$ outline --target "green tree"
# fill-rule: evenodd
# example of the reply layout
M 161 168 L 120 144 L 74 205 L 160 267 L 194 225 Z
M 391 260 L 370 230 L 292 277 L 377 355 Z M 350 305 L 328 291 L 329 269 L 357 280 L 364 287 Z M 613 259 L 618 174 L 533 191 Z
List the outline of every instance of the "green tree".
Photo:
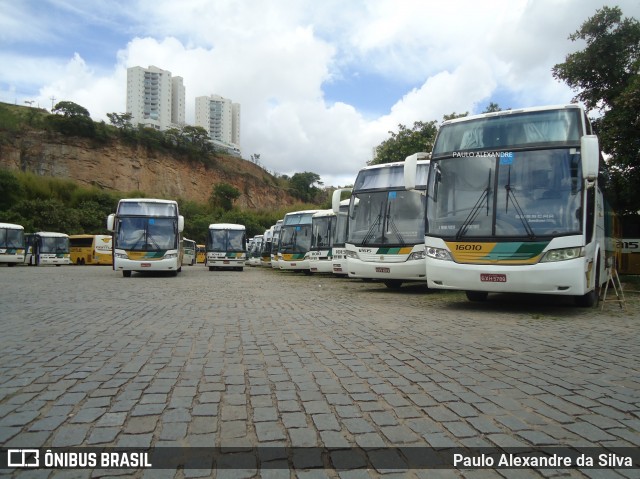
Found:
M 209 202 L 214 208 L 219 207 L 226 211 L 232 210 L 233 203 L 241 194 L 239 190 L 233 186 L 227 183 L 219 183 L 213 187 Z
M 320 190 L 316 185 L 322 185 L 321 178 L 318 174 L 311 172 L 304 172 L 302 173 L 295 173 L 289 180 L 289 186 L 291 194 L 305 202 L 312 202 Z
M 54 106 L 52 112 L 61 114 L 65 117 L 90 117 L 90 114 L 88 110 L 80 105 L 70 101 L 61 101 Z
M 416 121 L 411 129 L 401 124 L 398 125 L 398 133 L 389 131 L 391 138 L 384 141 L 376 147 L 376 158 L 369 162 L 369 165 L 386 163 L 399 161 L 403 161 L 408 156 L 418 152 L 431 152 L 437 131 L 437 122 L 433 121 L 428 122 Z
M 131 121 L 133 116 L 131 113 L 126 113 L 118 114 L 114 112 L 112 113 L 107 113 L 107 116 L 111 124 L 119 129 L 131 129 L 132 125 Z
M 48 124 L 55 130 L 67 136 L 80 136 L 94 138 L 96 130 L 95 124 L 90 117 L 89 111 L 85 108 L 71 101 L 63 101 L 56 104 L 52 110 L 53 114 L 47 117 Z
M 24 193 L 24 189 L 22 185 L 14 174 L 8 170 L 0 169 L 0 211 L 7 210 L 11 208 L 22 196 Z
M 624 18 L 620 8 L 605 6 L 584 22 L 579 30 L 569 36 L 570 41 L 583 41 L 587 44 L 583 50 L 567 55 L 565 62 L 553 66 L 552 73 L 555 78 L 565 82 L 578 93 L 573 100 L 583 103 L 588 110 L 597 110 L 601 115 L 592 122 L 598 133 L 603 151 L 609 155 L 609 190 L 611 204 L 621 213 L 638 211 L 640 207 L 640 198 L 635 190 L 640 181 L 640 88 L 640 23 L 634 18 Z
M 484 113 L 488 113 L 502 111 L 502 109 L 497 103 L 491 102 L 487 105 L 487 106 L 483 112 Z

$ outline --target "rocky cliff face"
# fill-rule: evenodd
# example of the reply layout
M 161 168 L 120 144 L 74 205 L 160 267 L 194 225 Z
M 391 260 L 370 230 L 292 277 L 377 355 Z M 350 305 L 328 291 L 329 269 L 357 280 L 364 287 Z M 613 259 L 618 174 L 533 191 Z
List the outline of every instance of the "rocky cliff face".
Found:
M 82 184 L 95 186 L 102 189 L 122 192 L 141 191 L 149 196 L 170 199 L 183 199 L 201 202 L 207 201 L 214 186 L 219 183 L 230 183 L 242 193 L 234 204 L 243 208 L 268 209 L 295 204 L 295 199 L 278 187 L 273 176 L 249 161 L 231 157 L 223 157 L 215 159 L 215 166 L 207 168 L 202 164 L 178 160 L 173 156 L 140 148 L 135 148 L 116 141 L 105 146 L 97 146 L 90 140 L 52 135 L 37 131 L 23 133 L 8 143 L 0 144 L 0 168 L 29 172 L 43 176 L 51 176 L 70 179 Z

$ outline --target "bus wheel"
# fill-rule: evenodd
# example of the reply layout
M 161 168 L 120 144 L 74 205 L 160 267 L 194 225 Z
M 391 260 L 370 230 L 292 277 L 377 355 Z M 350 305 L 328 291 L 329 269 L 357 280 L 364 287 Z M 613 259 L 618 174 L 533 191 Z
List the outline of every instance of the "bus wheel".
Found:
M 576 305 L 580 307 L 591 308 L 597 306 L 599 300 L 600 290 L 599 265 L 599 261 L 598 263 L 596 273 L 595 285 L 593 290 L 585 294 L 586 295 L 576 296 L 574 299 Z
M 214 271 L 215 268 L 211 266 L 208 267 L 209 271 Z
M 465 291 L 468 300 L 474 302 L 485 302 L 488 296 L 488 293 L 483 291 Z
M 123 277 L 129 278 L 130 276 L 131 278 L 132 271 L 128 270 L 124 270 L 122 271 Z
M 401 287 L 402 283 L 402 281 L 398 280 L 385 280 L 384 283 L 387 288 L 394 289 L 398 289 Z

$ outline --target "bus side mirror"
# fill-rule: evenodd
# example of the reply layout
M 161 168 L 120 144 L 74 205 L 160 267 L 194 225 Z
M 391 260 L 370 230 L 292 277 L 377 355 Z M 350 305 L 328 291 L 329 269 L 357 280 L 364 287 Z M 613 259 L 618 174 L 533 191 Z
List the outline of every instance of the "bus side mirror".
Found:
M 404 164 L 404 184 L 406 190 L 414 190 L 416 186 L 417 164 L 418 159 L 427 159 L 431 156 L 427 153 L 419 152 L 405 158 Z
M 107 218 L 107 230 L 113 232 L 115 228 L 114 229 L 115 221 L 115 214 L 109 214 Z
M 335 190 L 332 195 L 332 209 L 334 213 L 338 214 L 339 212 L 340 203 L 341 199 L 341 195 L 342 193 L 345 189 L 341 188 Z
M 583 173 L 584 178 L 593 181 L 598 177 L 600 152 L 598 139 L 596 135 L 585 135 L 581 137 L 581 153 Z
M 179 215 L 178 218 L 178 230 L 180 233 L 183 232 L 184 228 L 184 217 L 181 215 Z

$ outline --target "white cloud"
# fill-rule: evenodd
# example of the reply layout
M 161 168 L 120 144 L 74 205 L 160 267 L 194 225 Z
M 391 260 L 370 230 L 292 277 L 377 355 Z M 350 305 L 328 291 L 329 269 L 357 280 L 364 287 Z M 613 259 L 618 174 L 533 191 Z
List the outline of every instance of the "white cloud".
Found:
M 0 14 L 0 26 L 5 26 L 9 47 L 0 52 L 0 64 L 13 66 L 0 71 L 0 93 L 3 101 L 34 99 L 48 108 L 52 97 L 76 102 L 87 108 L 95 119 L 106 121 L 106 113 L 126 110 L 126 67 L 155 65 L 184 78 L 187 98 L 187 122 L 193 122 L 196 96 L 218 94 L 242 105 L 241 144 L 245 158 L 257 152 L 268 170 L 290 174 L 309 170 L 320 174 L 326 184 L 351 183 L 358 169 L 371 158 L 372 150 L 402 123 L 410 127 L 414 121 L 440 120 L 445 113 L 468 111 L 474 113 L 499 95 L 512 107 L 569 101 L 574 93 L 551 76 L 551 68 L 581 46 L 566 39 L 600 6 L 597 0 L 504 0 L 440 2 L 378 0 L 356 1 L 275 0 L 267 2 L 186 0 L 182 2 L 152 0 L 93 6 L 81 0 L 68 0 L 49 4 L 74 17 L 72 24 L 94 24 L 103 32 L 111 28 L 119 42 L 112 51 L 118 51 L 110 64 L 97 64 L 83 48 L 87 37 L 73 37 L 75 29 L 60 30 L 65 18 L 49 19 L 28 2 L 14 7 L 15 15 Z M 323 86 L 342 77 L 354 80 L 361 72 L 366 79 L 376 75 L 407 86 L 405 94 L 387 103 L 394 105 L 376 119 L 356 109 L 346 96 L 332 105 L 324 101 Z M 619 4 L 626 16 L 640 16 L 638 0 L 620 0 Z M 78 47 L 55 55 L 42 45 L 60 43 L 68 34 L 67 43 Z M 27 40 L 16 33 L 26 28 L 31 12 L 38 29 Z M 35 48 L 30 54 L 24 44 Z

